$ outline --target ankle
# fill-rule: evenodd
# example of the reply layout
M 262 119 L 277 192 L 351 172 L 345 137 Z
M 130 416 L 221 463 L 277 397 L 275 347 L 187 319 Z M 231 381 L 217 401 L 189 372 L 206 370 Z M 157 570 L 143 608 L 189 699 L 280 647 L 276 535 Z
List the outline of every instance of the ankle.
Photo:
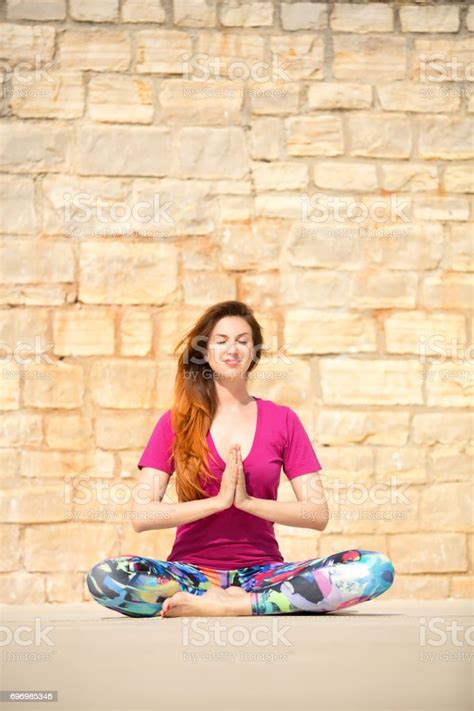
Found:
M 228 616 L 247 615 L 252 615 L 251 600 L 251 594 L 244 591 L 244 594 L 240 595 L 228 595 L 225 601 L 223 614 Z

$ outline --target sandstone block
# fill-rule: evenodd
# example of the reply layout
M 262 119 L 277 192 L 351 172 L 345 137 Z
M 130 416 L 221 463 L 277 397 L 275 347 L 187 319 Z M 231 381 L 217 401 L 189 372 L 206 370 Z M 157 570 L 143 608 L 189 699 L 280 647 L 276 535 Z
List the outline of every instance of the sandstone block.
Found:
M 114 351 L 114 314 L 109 310 L 93 308 L 79 309 L 56 310 L 53 319 L 53 329 L 54 351 L 57 355 L 88 356 L 95 355 L 111 355 Z

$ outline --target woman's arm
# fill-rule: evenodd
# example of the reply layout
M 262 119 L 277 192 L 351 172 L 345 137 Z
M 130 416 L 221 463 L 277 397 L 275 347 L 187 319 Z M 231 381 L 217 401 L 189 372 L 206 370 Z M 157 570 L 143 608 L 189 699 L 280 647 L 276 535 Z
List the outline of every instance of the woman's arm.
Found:
M 224 499 L 219 495 L 198 500 L 183 502 L 162 502 L 170 477 L 168 473 L 157 469 L 144 467 L 141 471 L 138 483 L 132 490 L 132 504 L 130 514 L 132 527 L 137 532 L 169 528 L 192 522 L 223 510 L 228 507 Z
M 238 508 L 251 514 L 279 524 L 296 527 L 308 528 L 323 531 L 328 524 L 329 512 L 326 494 L 318 472 L 311 473 L 292 478 L 291 482 L 298 500 L 294 502 L 283 502 L 249 496 L 245 488 L 245 478 L 240 467 L 234 505 Z

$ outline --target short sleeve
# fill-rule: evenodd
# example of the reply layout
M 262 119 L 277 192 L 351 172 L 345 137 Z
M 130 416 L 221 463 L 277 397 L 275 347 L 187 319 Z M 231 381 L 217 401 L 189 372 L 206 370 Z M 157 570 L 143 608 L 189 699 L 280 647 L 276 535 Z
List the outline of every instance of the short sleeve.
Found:
M 292 408 L 288 408 L 286 424 L 287 428 L 287 437 L 285 447 L 283 453 L 283 469 L 289 480 L 300 475 L 318 471 L 322 469 L 321 465 L 307 433 L 298 415 Z
M 169 474 L 173 473 L 175 469 L 175 464 L 172 452 L 173 431 L 171 423 L 171 410 L 169 410 L 160 417 L 155 426 L 147 444 L 141 456 L 137 465 L 140 470 L 145 467 L 149 467 L 161 470 Z

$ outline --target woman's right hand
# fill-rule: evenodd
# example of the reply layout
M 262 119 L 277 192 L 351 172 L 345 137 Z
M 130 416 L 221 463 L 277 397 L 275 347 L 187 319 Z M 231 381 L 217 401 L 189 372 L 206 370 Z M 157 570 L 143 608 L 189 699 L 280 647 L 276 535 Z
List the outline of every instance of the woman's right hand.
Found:
M 237 481 L 237 467 L 238 463 L 237 454 L 237 449 L 239 445 L 235 444 L 231 446 L 226 462 L 226 466 L 222 476 L 219 493 L 217 497 L 222 506 L 222 510 L 226 509 L 233 505 Z

